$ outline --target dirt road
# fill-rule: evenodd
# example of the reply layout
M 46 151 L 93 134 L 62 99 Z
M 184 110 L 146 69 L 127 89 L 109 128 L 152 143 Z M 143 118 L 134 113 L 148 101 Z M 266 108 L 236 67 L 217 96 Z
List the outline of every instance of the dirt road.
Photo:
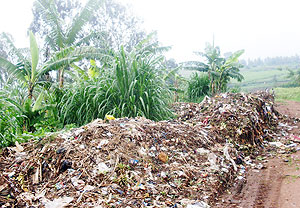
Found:
M 250 169 L 245 180 L 241 180 L 236 186 L 232 187 L 227 194 L 226 193 L 214 207 L 251 208 L 289 208 L 300 207 L 300 151 L 292 154 L 283 154 L 277 155 L 273 158 L 269 158 L 264 164 L 265 168 L 260 170 L 254 169 Z M 284 103 L 277 104 L 277 109 L 280 113 L 294 117 L 300 117 L 300 102 L 288 101 Z M 290 132 L 298 137 L 300 134 L 300 125 L 298 122 L 298 127 Z

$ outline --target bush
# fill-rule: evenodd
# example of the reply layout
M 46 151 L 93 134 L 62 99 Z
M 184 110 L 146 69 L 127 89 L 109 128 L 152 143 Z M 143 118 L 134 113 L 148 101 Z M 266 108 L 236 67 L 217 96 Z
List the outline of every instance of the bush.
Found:
M 0 147 L 10 146 L 14 144 L 16 136 L 20 131 L 22 128 L 22 123 L 19 121 L 23 119 L 19 119 L 21 115 L 18 114 L 14 109 L 6 107 L 3 103 L 0 103 Z
M 17 88 L 16 86 L 9 83 L 5 83 L 7 84 L 3 87 L 5 88 L 0 89 L 0 147 L 4 147 L 13 145 L 17 139 L 15 138 L 18 134 L 22 133 L 23 129 L 23 126 L 26 118 L 19 110 L 19 109 L 12 105 L 6 100 L 10 99 L 17 103 L 22 101 L 23 99 L 24 101 L 24 93 L 23 88 L 19 87 Z
M 136 53 L 138 52 L 126 53 L 122 48 L 118 54 L 113 57 L 113 63 L 107 64 L 108 68 L 101 69 L 99 75 L 93 79 L 89 79 L 78 84 L 72 85 L 66 92 L 58 106 L 60 111 L 61 117 L 64 124 L 76 123 L 78 125 L 82 125 L 89 122 L 94 119 L 99 118 L 104 118 L 106 114 L 111 114 L 117 117 L 131 117 L 142 116 L 154 120 L 161 120 L 169 118 L 172 114 L 169 107 L 170 97 L 170 93 L 161 77 L 160 64 L 162 60 L 160 56 L 156 56 L 151 53 Z
M 294 81 L 287 83 L 286 83 L 279 86 L 279 88 L 288 88 L 299 87 L 299 83 L 293 82 Z
M 230 88 L 229 87 L 228 92 L 233 93 L 240 93 L 241 91 L 241 87 L 239 86 L 235 86 Z
M 210 82 L 207 74 L 204 74 L 200 75 L 197 73 L 193 73 L 189 81 L 188 82 L 188 88 L 187 92 L 189 101 L 194 102 L 200 102 L 203 98 L 204 96 L 209 94 L 209 86 Z

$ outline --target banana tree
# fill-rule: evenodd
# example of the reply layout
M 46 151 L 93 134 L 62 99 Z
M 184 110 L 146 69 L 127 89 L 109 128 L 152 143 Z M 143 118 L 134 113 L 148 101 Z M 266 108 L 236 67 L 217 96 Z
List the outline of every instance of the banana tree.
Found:
M 236 52 L 227 58 L 221 57 L 220 48 L 213 45 L 207 43 L 204 53 L 200 52 L 195 52 L 196 55 L 200 55 L 206 59 L 206 62 L 196 61 L 189 61 L 182 64 L 184 69 L 200 71 L 201 72 L 206 72 L 210 81 L 210 93 L 213 95 L 221 92 L 226 90 L 227 85 L 231 78 L 240 81 L 244 79 L 240 72 L 239 68 L 242 66 L 238 61 L 238 59 L 244 52 L 244 50 L 240 50 Z
M 224 91 L 226 91 L 227 87 L 228 82 L 229 84 L 230 79 L 235 79 L 240 82 L 245 78 L 240 74 L 239 69 L 243 66 L 238 62 L 238 58 L 244 53 L 244 50 L 239 50 L 226 59 L 224 58 L 223 62 L 222 63 L 217 69 L 214 73 L 214 74 L 216 78 L 215 91 L 218 93 Z
M 16 52 L 18 55 L 18 57 L 22 57 L 22 61 L 16 64 L 11 63 L 10 61 L 4 58 L 0 57 L 0 66 L 5 69 L 9 72 L 15 77 L 22 81 L 26 84 L 28 91 L 28 99 L 32 99 L 33 95 L 33 91 L 35 87 L 39 82 L 39 78 L 44 74 L 46 73 L 46 69 L 42 67 L 38 68 L 39 56 L 39 51 L 36 40 L 32 32 L 30 30 L 29 34 L 30 38 L 30 49 L 31 59 L 26 59 L 22 54 L 21 56 L 21 51 L 17 49 L 14 47 Z
M 73 20 L 71 26 L 66 26 L 63 20 L 60 16 L 58 11 L 54 0 L 37 0 L 34 5 L 37 9 L 42 15 L 41 16 L 45 22 L 46 26 L 49 27 L 49 31 L 45 39 L 46 46 L 50 48 L 51 52 L 63 51 L 72 47 L 78 47 L 86 45 L 91 39 L 95 38 L 99 38 L 99 34 L 93 31 L 88 35 L 84 30 L 88 22 L 93 16 L 96 10 L 101 6 L 102 0 L 89 0 L 83 8 L 79 13 Z M 65 70 L 69 68 L 69 65 L 65 65 L 58 69 L 58 75 L 59 85 L 62 89 L 64 82 L 64 74 Z
M 1 101 L 5 106 L 7 108 L 12 108 L 14 112 L 18 115 L 15 119 L 20 123 L 22 123 L 22 130 L 25 131 L 34 131 L 35 129 L 34 125 L 39 122 L 43 120 L 47 111 L 55 107 L 51 105 L 47 105 L 43 104 L 44 94 L 45 93 L 41 92 L 38 97 L 35 101 L 29 98 L 25 99 L 23 103 L 20 103 L 16 101 L 12 98 L 6 97 L 2 97 L 0 96 Z
M 12 52 L 17 58 L 18 63 L 15 64 L 4 58 L 0 56 L 0 66 L 10 73 L 12 77 L 16 78 L 23 82 L 26 86 L 28 90 L 28 98 L 32 100 L 34 89 L 36 86 L 45 82 L 41 79 L 44 75 L 50 71 L 54 71 L 60 69 L 64 69 L 70 66 L 75 62 L 77 62 L 85 58 L 100 58 L 98 57 L 106 58 L 102 51 L 88 46 L 82 47 L 78 47 L 70 46 L 72 47 L 67 47 L 53 54 L 49 60 L 45 63 L 39 64 L 39 49 L 35 37 L 31 31 L 29 32 L 30 40 L 30 50 L 31 58 L 27 58 L 22 54 L 22 50 L 15 47 L 10 39 L 6 39 L 11 44 Z

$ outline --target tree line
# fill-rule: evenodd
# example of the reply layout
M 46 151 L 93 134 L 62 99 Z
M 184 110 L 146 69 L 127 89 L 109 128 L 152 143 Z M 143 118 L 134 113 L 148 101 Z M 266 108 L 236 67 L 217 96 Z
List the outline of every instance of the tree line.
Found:
M 273 57 L 259 58 L 244 60 L 246 59 L 242 59 L 241 58 L 240 63 L 244 65 L 245 68 L 259 67 L 262 66 L 298 66 L 300 62 L 300 57 L 297 55 L 293 56 L 281 56 Z

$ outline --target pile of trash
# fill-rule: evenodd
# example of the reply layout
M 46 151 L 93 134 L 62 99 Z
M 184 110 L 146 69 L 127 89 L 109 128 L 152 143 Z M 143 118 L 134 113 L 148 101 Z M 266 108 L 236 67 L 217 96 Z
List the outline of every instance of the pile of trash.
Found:
M 208 208 L 210 203 L 234 181 L 241 168 L 242 160 L 236 147 L 236 143 L 250 144 L 258 144 L 275 133 L 278 122 L 278 113 L 274 110 L 272 96 L 261 94 L 223 94 L 214 98 L 207 98 L 200 104 L 178 104 L 174 107 L 179 116 L 175 120 L 155 122 L 141 117 L 135 118 L 122 118 L 116 119 L 110 115 L 104 120 L 97 119 L 91 123 L 66 133 L 49 136 L 38 141 L 34 141 L 3 149 L 0 155 L 0 203 L 1 207 L 26 206 L 59 207 L 69 206 L 83 207 L 187 207 Z
M 265 92 L 261 92 L 257 93 L 248 94 L 242 93 L 226 93 L 218 95 L 213 98 L 205 97 L 204 101 L 199 104 L 193 103 L 178 103 L 174 106 L 179 116 L 177 120 L 188 122 L 194 124 L 201 124 L 204 126 L 209 126 L 216 136 L 215 141 L 222 143 L 225 140 L 234 144 L 261 145 L 263 141 L 272 139 L 276 133 L 277 127 L 279 120 L 279 113 L 274 108 L 274 97 L 272 94 Z

